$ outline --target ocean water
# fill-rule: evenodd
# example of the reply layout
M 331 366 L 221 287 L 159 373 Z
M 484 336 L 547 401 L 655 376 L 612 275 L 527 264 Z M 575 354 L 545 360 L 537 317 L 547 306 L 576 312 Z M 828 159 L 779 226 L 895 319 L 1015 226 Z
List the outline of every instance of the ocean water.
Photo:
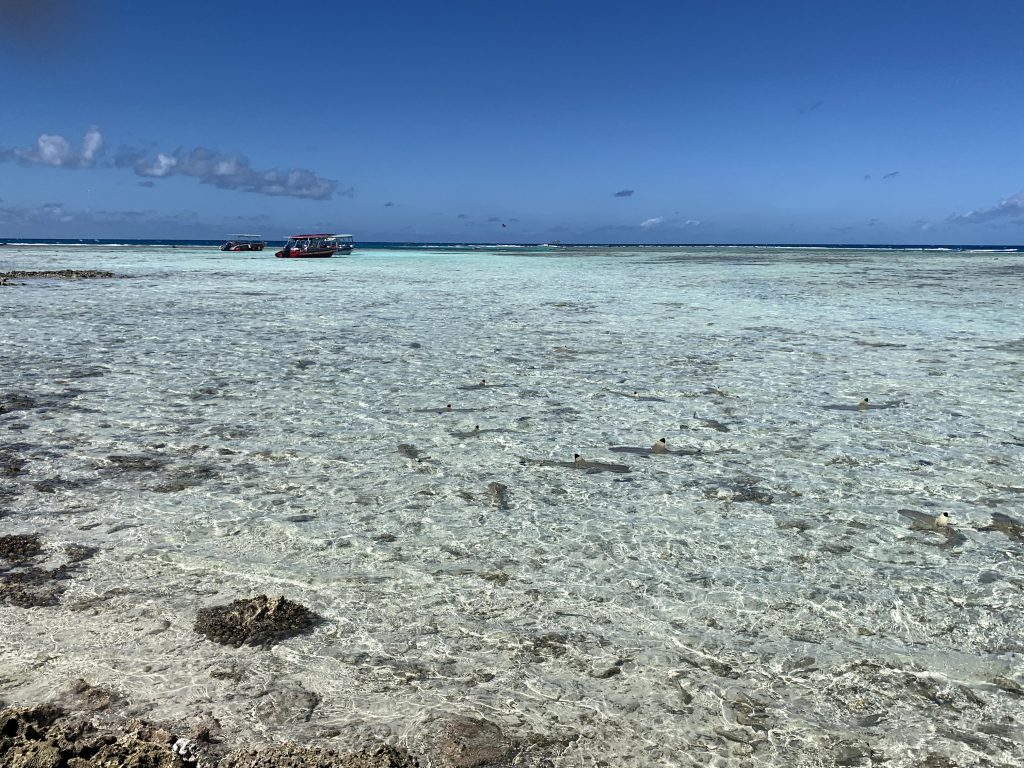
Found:
M 487 719 L 522 746 L 518 764 L 542 766 L 1017 766 L 1024 749 L 1024 542 L 991 527 L 994 514 L 1024 521 L 1024 255 L 1018 253 L 770 248 L 516 248 L 356 250 L 350 257 L 307 261 L 194 247 L 11 245 L 0 250 L 0 269 L 110 269 L 118 280 L 32 281 L 1 288 L 0 402 L 32 404 L 0 414 L 0 452 L 24 460 L 22 471 L 0 474 L 0 535 L 38 533 L 56 566 L 66 544 L 96 549 L 73 567 L 55 606 L 0 606 L 0 701 L 17 705 L 47 700 L 79 678 L 120 695 L 129 714 L 186 721 L 212 714 L 238 743 L 288 739 L 344 749 L 380 738 L 415 748 L 423 723 L 442 713 Z M 326 618 L 314 632 L 265 649 L 220 647 L 192 631 L 197 609 L 259 594 L 283 594 Z M 574 456 L 629 466 L 629 473 L 572 467 Z M 612 447 L 648 448 L 662 437 L 678 454 L 644 456 Z M 507 487 L 507 509 L 496 504 L 490 483 Z M 950 515 L 950 532 L 928 522 L 943 511 Z

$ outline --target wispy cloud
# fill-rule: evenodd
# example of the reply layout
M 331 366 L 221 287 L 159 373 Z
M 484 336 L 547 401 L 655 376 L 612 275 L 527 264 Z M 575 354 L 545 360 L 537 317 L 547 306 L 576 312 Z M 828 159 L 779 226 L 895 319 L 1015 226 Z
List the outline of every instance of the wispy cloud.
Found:
M 24 166 L 46 166 L 59 168 L 76 169 L 89 168 L 94 166 L 103 149 L 103 137 L 97 126 L 91 126 L 86 132 L 78 149 L 74 149 L 69 141 L 63 136 L 55 134 L 41 134 L 37 139 L 35 146 L 29 148 L 0 150 L 0 160 L 14 160 Z
M 901 171 L 896 171 L 888 172 L 881 177 L 883 180 L 893 178 L 899 175 Z
M 657 227 L 678 229 L 695 228 L 703 225 L 703 221 L 692 219 L 688 219 L 682 220 L 676 217 L 672 217 L 668 218 L 660 216 L 647 219 L 641 222 L 639 226 L 645 229 L 649 229 Z
M 203 147 L 152 153 L 132 147 L 122 146 L 117 151 L 112 163 L 114 167 L 132 170 L 137 175 L 149 180 L 178 175 L 189 176 L 216 187 L 271 196 L 284 196 L 321 200 L 331 199 L 334 195 L 355 196 L 352 188 L 338 192 L 338 181 L 325 178 L 310 170 L 272 168 L 265 170 L 253 168 L 247 157 L 238 153 L 223 153 Z M 97 165 L 103 152 L 104 140 L 99 129 L 92 125 L 85 134 L 79 147 L 75 148 L 64 136 L 57 134 L 40 134 L 34 146 L 26 148 L 0 148 L 0 161 L 14 161 L 24 166 L 41 166 L 69 169 L 87 169 Z
M 635 191 L 631 189 L 623 189 L 619 191 L 612 194 L 613 197 L 619 197 L 621 198 L 633 196 L 635 193 Z
M 952 214 L 947 218 L 947 222 L 955 224 L 976 224 L 993 222 L 1008 221 L 1015 223 L 1024 223 L 1024 191 L 1001 201 L 996 205 L 988 208 L 972 210 L 962 214 Z
M 75 215 L 61 203 L 46 203 L 41 205 L 29 207 L 0 207 L 0 224 L 7 226 L 28 224 L 67 223 L 74 220 Z
M 101 210 L 76 208 L 57 201 L 34 206 L 0 206 L 0 230 L 11 236 L 31 237 L 211 237 L 220 232 L 242 226 L 266 225 L 266 215 L 255 215 L 208 222 L 196 211 L 184 210 L 174 212 L 150 210 Z
M 229 189 L 265 195 L 327 200 L 334 195 L 339 182 L 324 178 L 310 170 L 300 169 L 281 170 L 277 169 L 255 170 L 244 155 L 233 153 L 222 153 L 201 146 L 188 150 L 180 148 L 171 153 L 150 154 L 138 149 L 122 146 L 118 150 L 114 160 L 115 167 L 129 168 L 141 177 L 162 178 L 177 175 L 189 176 L 222 189 Z M 339 194 L 352 196 L 354 190 L 348 189 Z

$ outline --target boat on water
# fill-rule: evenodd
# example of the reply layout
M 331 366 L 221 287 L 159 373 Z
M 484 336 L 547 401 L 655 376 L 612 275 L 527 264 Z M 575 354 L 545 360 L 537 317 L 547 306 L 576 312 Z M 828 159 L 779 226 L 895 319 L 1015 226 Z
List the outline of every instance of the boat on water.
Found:
M 353 236 L 349 234 L 335 234 L 319 233 L 317 234 L 303 234 L 290 236 L 284 247 L 274 254 L 279 258 L 318 258 L 331 257 L 337 253 L 346 254 L 351 253 L 354 247 Z
M 228 235 L 229 239 L 220 247 L 220 251 L 232 251 L 236 252 L 245 251 L 262 251 L 266 244 L 260 235 L 244 234 L 236 234 L 234 235 Z

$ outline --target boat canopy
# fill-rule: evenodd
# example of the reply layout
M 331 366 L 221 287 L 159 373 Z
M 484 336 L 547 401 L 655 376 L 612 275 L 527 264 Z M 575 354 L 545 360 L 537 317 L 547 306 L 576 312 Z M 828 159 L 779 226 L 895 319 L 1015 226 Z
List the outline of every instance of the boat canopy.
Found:
M 351 234 L 318 233 L 317 233 L 310 234 L 298 234 L 289 236 L 290 239 L 323 238 L 352 238 Z
M 231 239 L 253 239 L 258 240 L 262 239 L 262 236 L 257 234 L 230 234 L 226 236 Z

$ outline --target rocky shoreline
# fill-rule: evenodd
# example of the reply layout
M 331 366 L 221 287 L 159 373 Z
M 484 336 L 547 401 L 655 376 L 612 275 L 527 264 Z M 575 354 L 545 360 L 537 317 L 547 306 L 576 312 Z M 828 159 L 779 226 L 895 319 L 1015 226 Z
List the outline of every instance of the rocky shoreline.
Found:
M 232 746 L 215 719 L 207 718 L 189 727 L 118 716 L 110 711 L 117 702 L 117 696 L 78 680 L 64 697 L 87 709 L 73 710 L 58 702 L 29 707 L 10 707 L 0 710 L 0 761 L 7 768 L 224 768 L 416 768 L 429 765 L 439 768 L 495 768 L 511 764 L 512 748 L 495 726 L 484 721 L 456 718 L 434 719 L 420 738 L 423 751 L 416 756 L 404 748 L 382 743 L 352 752 L 339 752 L 326 747 L 282 743 L 253 748 Z

